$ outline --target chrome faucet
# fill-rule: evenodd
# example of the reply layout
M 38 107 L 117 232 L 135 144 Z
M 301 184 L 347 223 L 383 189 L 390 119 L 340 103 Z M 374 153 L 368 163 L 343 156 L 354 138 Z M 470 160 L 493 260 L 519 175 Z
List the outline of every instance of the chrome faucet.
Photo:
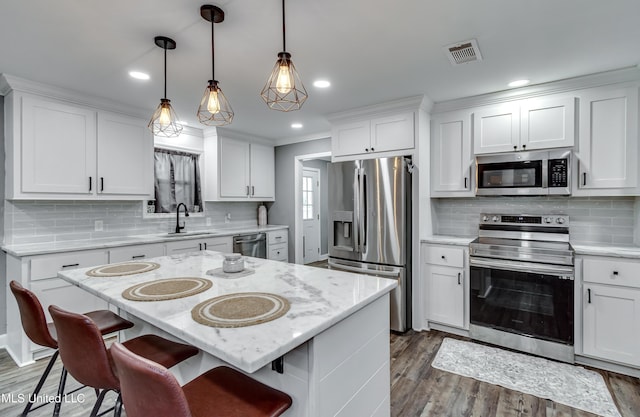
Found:
M 178 233 L 186 227 L 186 223 L 184 221 L 182 226 L 180 226 L 179 217 L 180 219 L 179 213 L 180 215 L 180 206 L 184 207 L 185 217 L 189 217 L 189 213 L 185 204 L 183 203 L 179 203 L 176 209 L 177 218 L 176 216 L 176 224 L 175 233 Z

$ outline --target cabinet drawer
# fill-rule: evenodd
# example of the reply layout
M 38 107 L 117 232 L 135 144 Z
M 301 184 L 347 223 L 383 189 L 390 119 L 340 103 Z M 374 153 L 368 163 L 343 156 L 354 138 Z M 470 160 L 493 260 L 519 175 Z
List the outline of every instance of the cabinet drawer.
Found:
M 623 259 L 613 258 L 604 258 L 600 259 L 592 258 L 586 258 L 583 262 L 583 281 L 588 282 L 618 285 L 640 288 L 640 262 Z
M 285 229 L 284 230 L 272 231 L 268 232 L 268 244 L 273 245 L 271 244 L 287 243 L 288 239 L 288 231 L 289 230 Z
M 165 250 L 163 244 L 149 244 L 147 245 L 140 245 L 117 248 L 109 250 L 109 262 L 114 263 L 132 261 L 148 258 L 163 256 Z
M 31 281 L 56 277 L 58 271 L 65 269 L 70 269 L 87 267 L 105 264 L 107 263 L 107 251 L 94 251 L 92 252 L 75 252 L 35 257 L 30 261 L 31 272 L 30 277 Z
M 426 246 L 425 255 L 425 262 L 430 264 L 455 267 L 464 267 L 464 249 L 455 247 L 433 246 Z
M 278 245 L 273 245 L 269 247 L 268 255 L 268 259 L 272 260 L 288 262 L 288 249 L 287 244 L 280 244 Z

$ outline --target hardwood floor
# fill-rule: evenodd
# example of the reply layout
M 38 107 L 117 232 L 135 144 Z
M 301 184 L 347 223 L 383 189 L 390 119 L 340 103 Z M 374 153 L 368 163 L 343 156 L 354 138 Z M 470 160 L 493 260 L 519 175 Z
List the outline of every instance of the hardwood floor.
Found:
M 437 331 L 423 332 L 410 331 L 403 335 L 391 334 L 391 417 L 459 416 L 488 417 L 495 416 L 504 417 L 586 417 L 595 415 L 547 400 L 436 369 L 430 366 L 444 337 L 464 338 Z M 14 394 L 13 399 L 17 399 L 18 394 L 29 395 L 48 362 L 47 358 L 38 361 L 33 365 L 18 368 L 4 349 L 0 351 L 0 416 L 19 416 L 24 406 L 20 401 L 12 401 L 10 394 Z M 640 379 L 604 371 L 596 370 L 602 374 L 623 417 L 640 417 Z M 85 388 L 76 393 L 75 399 L 79 400 L 78 394 L 84 395 L 84 402 L 63 403 L 61 416 L 88 416 L 95 400 L 93 389 Z M 61 367 L 59 360 L 43 389 L 47 395 L 55 395 Z M 53 408 L 49 405 L 29 414 L 30 417 L 50 416 Z M 104 411 L 115 403 L 115 395 L 109 393 L 103 406 Z M 70 377 L 67 386 L 78 387 L 78 383 Z
M 410 331 L 403 335 L 391 334 L 391 416 L 397 417 L 458 416 L 489 417 L 493 416 L 534 417 L 563 417 L 567 416 L 584 417 L 596 415 L 547 400 L 436 369 L 430 366 L 444 337 L 467 339 L 438 331 L 422 332 Z M 622 416 L 627 417 L 640 417 L 640 379 L 591 368 L 602 375 Z

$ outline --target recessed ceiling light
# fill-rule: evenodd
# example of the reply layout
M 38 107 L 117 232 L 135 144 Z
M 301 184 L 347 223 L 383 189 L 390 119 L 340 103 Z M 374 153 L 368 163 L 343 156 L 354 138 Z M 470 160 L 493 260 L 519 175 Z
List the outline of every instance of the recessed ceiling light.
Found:
M 130 71 L 129 74 L 132 78 L 142 80 L 149 80 L 150 78 L 149 74 L 143 72 L 137 71 Z
M 519 87 L 527 85 L 530 83 L 530 80 L 526 79 L 520 79 L 522 80 L 517 80 L 513 81 L 508 84 L 509 87 Z
M 291 126 L 291 128 L 298 129 L 302 128 L 304 126 L 300 123 L 292 123 Z
M 313 82 L 313 85 L 318 88 L 327 88 L 331 85 L 329 81 L 325 80 L 317 80 Z

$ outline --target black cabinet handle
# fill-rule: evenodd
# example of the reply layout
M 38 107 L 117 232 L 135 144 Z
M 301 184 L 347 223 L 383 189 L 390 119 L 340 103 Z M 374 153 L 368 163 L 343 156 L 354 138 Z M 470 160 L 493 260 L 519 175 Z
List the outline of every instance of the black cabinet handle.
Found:
M 466 190 L 467 186 L 467 181 L 468 181 L 467 177 L 464 177 L 464 187 Z
M 145 258 L 145 255 L 143 254 L 141 255 L 136 255 L 132 256 L 132 259 L 138 259 Z
M 588 303 L 591 303 L 591 289 L 587 289 L 588 297 Z
M 250 194 L 250 188 L 247 184 L 246 189 L 246 193 L 248 197 Z
M 369 152 L 369 148 L 365 148 L 365 151 L 368 152 Z
M 513 147 L 515 151 L 517 148 L 518 147 L 514 145 Z
M 204 247 L 204 250 L 207 250 L 207 243 L 205 243 L 207 242 L 203 243 Z
M 613 271 L 613 275 L 616 276 L 618 276 L 619 272 L 618 274 L 618 271 Z
M 62 265 L 62 268 L 77 267 L 79 266 L 79 263 L 75 263 L 73 264 L 68 264 Z
M 372 146 L 371 151 L 374 151 L 374 148 Z
M 522 146 L 523 150 L 526 149 L 526 144 L 523 144 Z
M 92 178 L 90 175 L 89 180 L 89 191 L 92 191 Z
M 255 186 L 251 186 L 251 195 L 254 196 L 255 194 Z
M 100 181 L 101 185 L 100 186 L 100 190 L 101 192 L 104 191 L 104 178 L 102 177 L 100 177 Z
M 458 285 L 461 285 L 461 274 L 459 271 L 458 276 Z
M 199 243 L 199 250 L 202 250 L 202 243 Z
M 583 174 L 583 186 L 586 186 L 586 175 L 587 175 L 585 171 Z

